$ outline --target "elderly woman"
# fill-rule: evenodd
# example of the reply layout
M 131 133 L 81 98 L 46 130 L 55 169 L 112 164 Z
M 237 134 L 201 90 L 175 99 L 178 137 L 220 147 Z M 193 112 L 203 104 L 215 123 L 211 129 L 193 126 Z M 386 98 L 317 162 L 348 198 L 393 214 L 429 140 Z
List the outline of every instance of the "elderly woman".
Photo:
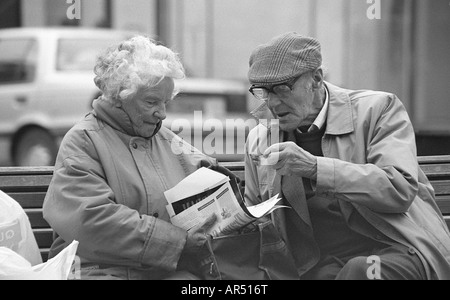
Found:
M 166 201 L 163 193 L 202 165 L 217 165 L 216 161 L 183 142 L 179 137 L 161 125 L 166 116 L 165 106 L 175 96 L 174 79 L 184 78 L 184 69 L 176 54 L 166 47 L 156 44 L 146 37 L 138 36 L 121 43 L 117 48 L 110 49 L 98 59 L 95 69 L 95 82 L 104 94 L 93 102 L 93 111 L 71 129 L 62 141 L 55 166 L 54 175 L 44 202 L 44 217 L 57 234 L 49 255 L 53 257 L 74 240 L 79 241 L 78 254 L 81 267 L 81 279 L 184 279 L 195 278 L 192 274 L 179 270 L 179 259 L 184 255 L 195 252 L 205 240 L 204 231 L 216 221 L 213 217 L 188 232 L 172 225 L 165 208 Z

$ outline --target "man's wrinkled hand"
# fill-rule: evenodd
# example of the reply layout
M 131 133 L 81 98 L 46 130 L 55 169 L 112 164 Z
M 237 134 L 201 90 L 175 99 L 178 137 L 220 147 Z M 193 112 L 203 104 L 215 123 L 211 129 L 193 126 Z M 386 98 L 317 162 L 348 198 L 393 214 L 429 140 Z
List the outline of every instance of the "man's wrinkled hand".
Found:
M 272 167 L 281 175 L 291 176 L 292 175 L 309 178 L 313 180 L 317 180 L 317 158 L 313 155 L 292 142 L 281 143 L 275 144 L 266 149 L 266 150 L 262 156 L 266 164 Z

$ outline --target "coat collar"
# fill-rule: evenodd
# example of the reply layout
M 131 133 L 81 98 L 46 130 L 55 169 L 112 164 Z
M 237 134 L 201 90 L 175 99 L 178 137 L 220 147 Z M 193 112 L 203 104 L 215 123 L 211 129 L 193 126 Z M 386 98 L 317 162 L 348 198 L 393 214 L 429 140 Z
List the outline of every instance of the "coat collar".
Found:
M 102 96 L 93 101 L 93 106 L 94 110 L 93 114 L 99 119 L 103 121 L 113 128 L 130 136 L 138 137 L 138 135 L 135 131 L 133 127 L 130 119 L 127 113 L 120 107 L 115 106 L 111 101 L 109 101 Z M 162 122 L 159 123 L 153 134 L 153 136 L 160 130 Z
M 341 88 L 331 84 L 325 81 L 325 85 L 329 92 L 330 97 L 328 114 L 327 115 L 327 125 L 326 134 L 335 135 L 339 135 L 346 134 L 350 133 L 354 131 L 353 118 L 352 107 L 350 98 L 347 90 Z
M 340 88 L 325 81 L 325 85 L 329 93 L 329 104 L 326 121 L 327 126 L 326 130 L 326 134 L 333 135 L 341 135 L 350 133 L 354 131 L 351 101 L 347 90 Z M 265 102 L 249 113 L 259 121 L 259 123 L 269 128 L 273 125 L 274 115 L 266 104 Z

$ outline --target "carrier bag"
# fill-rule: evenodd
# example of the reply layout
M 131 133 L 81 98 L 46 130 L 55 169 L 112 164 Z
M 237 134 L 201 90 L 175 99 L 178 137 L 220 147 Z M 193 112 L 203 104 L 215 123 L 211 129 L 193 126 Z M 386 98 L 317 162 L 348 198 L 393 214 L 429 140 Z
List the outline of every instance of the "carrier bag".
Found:
M 0 247 L 5 247 L 10 249 L 19 254 L 33 265 L 36 265 L 42 263 L 42 258 L 34 235 L 28 217 L 22 207 L 12 198 L 2 191 L 0 189 Z
M 203 248 L 199 254 L 200 270 L 196 272 L 202 279 L 209 280 L 298 280 L 299 276 L 296 269 L 293 258 L 286 245 L 273 224 L 271 220 L 259 224 L 254 231 L 240 234 L 215 237 L 209 236 Z

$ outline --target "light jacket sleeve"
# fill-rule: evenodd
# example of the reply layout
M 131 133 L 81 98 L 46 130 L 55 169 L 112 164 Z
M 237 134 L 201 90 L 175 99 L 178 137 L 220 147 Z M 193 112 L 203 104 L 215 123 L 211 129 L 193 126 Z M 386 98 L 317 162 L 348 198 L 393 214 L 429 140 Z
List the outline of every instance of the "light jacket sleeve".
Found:
M 320 195 L 339 199 L 365 206 L 374 211 L 382 213 L 401 213 L 407 211 L 418 192 L 418 166 L 416 154 L 416 146 L 413 128 L 406 111 L 403 105 L 395 95 L 382 96 L 382 102 L 378 99 L 371 109 L 367 110 L 367 114 L 358 130 L 364 130 L 364 141 L 356 141 L 360 143 L 365 142 L 364 148 L 366 163 L 355 163 L 334 158 L 318 157 L 318 174 L 316 192 Z
M 79 240 L 78 255 L 95 262 L 133 267 L 156 267 L 169 270 L 175 270 L 187 237 L 187 232 L 163 220 L 147 215 L 140 215 L 137 211 L 126 206 L 115 202 L 115 195 L 106 180 L 99 160 L 93 158 L 91 154 L 78 149 L 80 154 L 67 157 L 55 167 L 55 172 L 44 202 L 44 217 L 59 236 L 66 241 Z M 74 143 L 65 146 L 70 147 L 79 147 Z

